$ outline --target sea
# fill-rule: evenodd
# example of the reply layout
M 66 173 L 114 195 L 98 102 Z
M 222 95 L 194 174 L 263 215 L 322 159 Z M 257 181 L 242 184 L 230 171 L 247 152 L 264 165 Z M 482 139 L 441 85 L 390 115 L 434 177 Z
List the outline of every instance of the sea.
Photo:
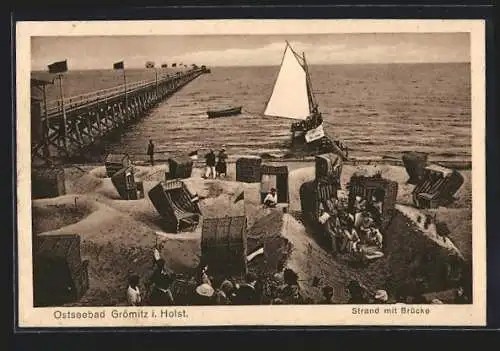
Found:
M 363 159 L 400 157 L 405 150 L 427 152 L 432 161 L 471 162 L 471 73 L 469 63 L 433 63 L 429 64 L 378 64 L 310 65 L 309 70 L 314 93 L 325 123 L 325 131 L 349 147 L 350 157 Z M 262 67 L 211 67 L 211 73 L 200 76 L 155 108 L 137 123 L 128 127 L 119 135 L 103 143 L 103 153 L 129 152 L 133 159 L 145 160 L 148 140 L 153 140 L 157 152 L 167 157 L 184 154 L 197 150 L 225 148 L 231 156 L 268 154 L 282 156 L 287 154 L 292 120 L 262 116 L 279 70 L 279 66 Z M 65 74 L 63 88 L 66 97 L 124 84 L 121 71 L 106 70 L 70 71 Z M 242 115 L 208 120 L 206 111 L 228 108 L 243 105 Z M 128 82 L 156 78 L 153 70 L 129 70 L 126 77 Z M 47 89 L 47 100 L 59 99 L 58 86 L 54 84 Z M 41 72 L 33 72 L 32 77 L 41 76 Z

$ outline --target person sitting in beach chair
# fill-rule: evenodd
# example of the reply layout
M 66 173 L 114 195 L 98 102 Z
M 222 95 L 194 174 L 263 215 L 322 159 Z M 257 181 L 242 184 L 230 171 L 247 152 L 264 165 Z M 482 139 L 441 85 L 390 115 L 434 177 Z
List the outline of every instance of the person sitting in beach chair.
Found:
M 342 233 L 342 239 L 341 252 L 348 253 L 352 254 L 357 252 L 357 246 L 360 241 L 359 235 L 354 227 L 354 223 L 353 216 L 349 215 L 346 220 L 344 226 Z
M 334 198 L 335 199 L 329 199 L 324 202 L 320 203 L 319 209 L 321 214 L 318 219 L 323 229 L 325 234 L 330 238 L 331 242 L 332 253 L 336 254 L 339 250 L 339 244 L 338 242 L 339 234 L 338 230 L 340 226 L 338 215 L 338 200 Z
M 368 245 L 372 245 L 381 249 L 383 248 L 383 236 L 379 230 L 378 228 L 372 227 L 368 229 L 368 235 L 367 237 L 368 241 Z
M 360 233 L 360 237 L 363 244 L 371 245 L 378 247 L 382 249 L 383 237 L 379 229 L 377 224 L 373 218 L 370 212 L 366 211 L 363 214 L 362 222 L 358 229 Z
M 269 193 L 268 193 L 264 199 L 263 203 L 265 207 L 272 208 L 276 207 L 276 206 L 278 202 L 277 197 L 277 193 L 275 188 L 271 188 Z

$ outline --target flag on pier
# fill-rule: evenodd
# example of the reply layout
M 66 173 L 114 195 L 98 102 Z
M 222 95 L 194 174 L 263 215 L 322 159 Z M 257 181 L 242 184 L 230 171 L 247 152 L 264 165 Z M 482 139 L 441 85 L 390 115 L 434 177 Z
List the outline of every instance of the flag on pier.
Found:
M 68 69 L 67 64 L 67 60 L 63 60 L 65 61 L 60 61 L 52 63 L 53 64 L 48 65 L 49 73 L 54 74 L 66 72 Z
M 124 69 L 124 61 L 119 61 L 121 62 L 117 62 L 113 64 L 113 69 L 118 70 L 120 69 Z
M 244 191 L 242 191 L 236 198 L 234 201 L 234 205 L 235 204 L 240 201 L 243 200 L 244 200 Z

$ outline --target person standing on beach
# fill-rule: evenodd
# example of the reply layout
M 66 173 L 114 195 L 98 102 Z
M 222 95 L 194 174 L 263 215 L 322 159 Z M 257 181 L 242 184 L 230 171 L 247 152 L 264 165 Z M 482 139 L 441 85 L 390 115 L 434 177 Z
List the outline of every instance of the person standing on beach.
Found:
M 218 176 L 222 176 L 223 173 L 225 177 L 226 175 L 227 177 L 227 166 L 226 161 L 228 157 L 228 156 L 225 151 L 226 151 L 225 148 L 222 148 L 219 153 L 218 156 L 218 158 L 216 166 L 216 171 Z
M 215 168 L 216 164 L 216 156 L 213 150 L 211 148 L 209 152 L 205 156 L 206 163 L 206 167 L 205 178 L 209 178 L 211 175 L 215 180 L 216 176 L 216 172 Z
M 152 140 L 150 138 L 147 150 L 147 155 L 149 156 L 150 160 L 151 166 L 154 166 L 154 145 Z
M 167 270 L 164 258 L 160 258 L 160 259 L 156 261 L 156 267 L 150 280 L 150 286 L 152 286 L 152 292 L 151 290 L 149 305 L 154 306 L 159 306 L 174 305 L 174 299 L 172 293 L 171 288 L 174 278 Z

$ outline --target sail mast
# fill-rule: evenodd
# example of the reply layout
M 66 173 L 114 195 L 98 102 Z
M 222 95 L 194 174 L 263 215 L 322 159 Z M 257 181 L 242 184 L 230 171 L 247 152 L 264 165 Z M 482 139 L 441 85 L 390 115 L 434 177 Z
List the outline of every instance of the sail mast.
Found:
M 306 59 L 305 54 L 303 51 L 302 56 L 304 64 L 304 69 L 306 73 L 307 83 L 308 96 L 310 103 L 310 107 L 312 113 L 312 110 L 316 104 L 314 97 L 311 80 L 310 77 Z

